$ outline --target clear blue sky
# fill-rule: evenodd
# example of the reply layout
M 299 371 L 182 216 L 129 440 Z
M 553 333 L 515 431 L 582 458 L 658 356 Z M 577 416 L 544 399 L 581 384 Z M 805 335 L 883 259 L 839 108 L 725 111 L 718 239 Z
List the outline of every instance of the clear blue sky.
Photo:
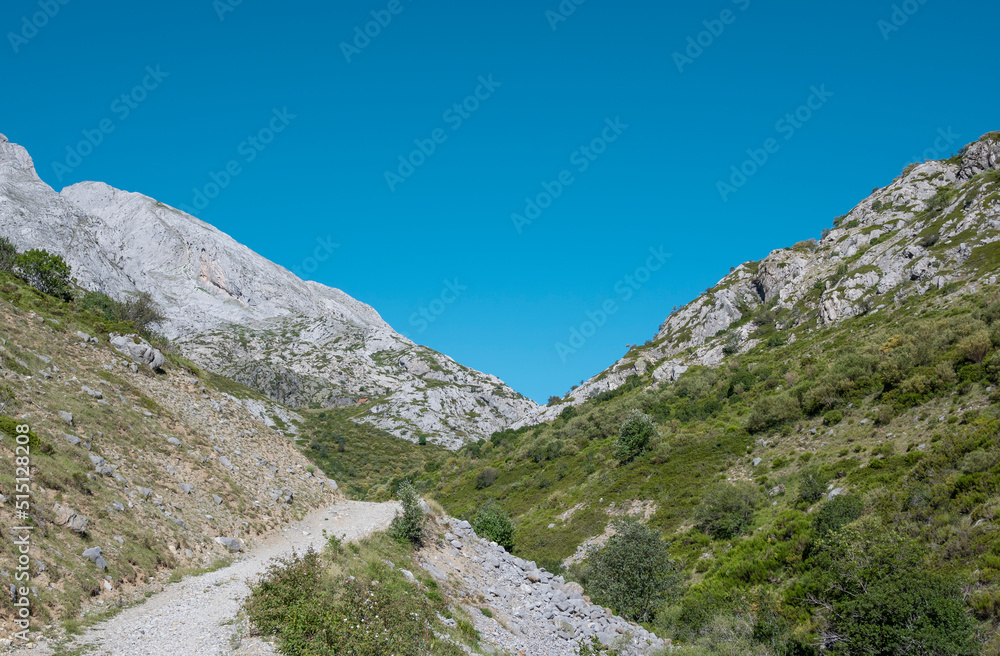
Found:
M 90 3 L 80 0 L 9 0 L 0 8 L 2 85 L 0 132 L 28 148 L 43 179 L 58 189 L 81 180 L 98 180 L 178 206 L 192 205 L 195 193 L 235 159 L 240 171 L 198 215 L 275 262 L 301 271 L 323 238 L 340 245 L 308 275 L 374 306 L 397 330 L 470 366 L 495 374 L 539 402 L 604 369 L 624 353 L 626 345 L 651 338 L 673 305 L 683 305 L 740 263 L 818 233 L 936 143 L 940 129 L 960 136 L 938 142 L 942 158 L 986 131 L 1000 129 L 996 36 L 1000 5 L 972 1 L 908 0 L 895 16 L 892 2 L 780 3 L 750 0 L 679 3 L 585 0 L 563 21 L 558 0 L 491 2 L 349 0 L 336 2 L 203 0 L 166 3 Z M 717 185 L 771 138 L 778 149 L 725 201 Z M 609 299 L 618 311 L 572 355 L 555 349 Z M 532 223 L 516 226 L 511 217 L 561 175 L 572 183 Z M 385 174 L 417 148 L 416 139 L 435 151 L 391 188 Z M 89 155 L 76 162 L 67 152 L 104 121 L 111 130 Z M 660 248 L 672 256 L 642 284 L 627 281 Z M 367 26 L 376 36 L 344 53 L 374 12 L 387 26 Z M 275 119 L 273 141 L 250 143 L 285 107 L 295 118 Z M 779 121 L 809 102 L 808 120 Z M 454 294 L 445 281 L 468 288 Z M 147 66 L 169 77 L 148 77 Z

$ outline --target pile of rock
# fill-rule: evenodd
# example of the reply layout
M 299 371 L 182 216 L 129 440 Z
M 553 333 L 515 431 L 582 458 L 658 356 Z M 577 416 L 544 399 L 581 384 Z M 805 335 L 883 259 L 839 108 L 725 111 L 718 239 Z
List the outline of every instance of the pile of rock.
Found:
M 485 599 L 503 625 L 478 612 L 471 613 L 483 639 L 507 651 L 521 651 L 528 655 L 551 656 L 574 655 L 579 640 L 589 642 L 594 635 L 605 645 L 616 645 L 629 655 L 649 654 L 669 644 L 636 624 L 632 623 L 589 601 L 578 584 L 566 581 L 531 562 L 513 556 L 497 544 L 478 537 L 468 522 L 450 519 L 444 545 L 438 549 L 436 557 L 427 552 L 422 564 L 431 576 L 443 582 L 449 579 L 443 570 L 454 569 L 471 596 Z

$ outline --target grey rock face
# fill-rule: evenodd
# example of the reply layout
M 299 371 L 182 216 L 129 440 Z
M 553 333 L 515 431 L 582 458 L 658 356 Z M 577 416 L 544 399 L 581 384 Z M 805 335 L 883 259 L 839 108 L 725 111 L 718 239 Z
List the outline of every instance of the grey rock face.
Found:
M 969 292 L 981 284 L 995 284 L 1000 278 L 1000 272 L 976 270 L 974 251 L 1000 241 L 1000 205 L 997 201 L 997 181 L 972 181 L 975 176 L 1000 169 L 1000 133 L 992 133 L 965 148 L 960 162 L 930 161 L 911 168 L 887 186 L 873 192 L 820 238 L 773 251 L 763 261 L 742 263 L 707 292 L 670 315 L 647 345 L 634 348 L 613 366 L 582 384 L 563 403 L 539 409 L 538 413 L 514 424 L 518 427 L 556 418 L 561 412 L 603 392 L 619 388 L 632 375 L 643 375 L 651 369 L 651 385 L 668 384 L 693 365 L 717 366 L 727 355 L 748 351 L 761 341 L 753 335 L 758 326 L 750 318 L 764 306 L 773 304 L 773 311 L 787 310 L 790 318 L 775 327 L 780 331 L 815 320 L 821 325 L 834 324 L 856 316 L 881 311 L 879 307 L 955 283 Z M 931 201 L 945 185 L 957 190 L 957 195 L 937 213 L 926 213 Z M 926 239 L 929 230 L 936 232 L 934 244 Z
M 41 247 L 64 256 L 82 285 L 121 298 L 140 292 L 149 293 L 168 318 L 157 330 L 177 342 L 186 356 L 290 406 L 351 404 L 365 398 L 379 398 L 361 419 L 414 442 L 424 433 L 433 441 L 452 447 L 493 434 L 535 412 L 537 406 L 494 377 L 467 369 L 446 356 L 415 344 L 395 331 L 372 308 L 335 289 L 302 280 L 204 222 L 140 194 L 124 192 L 96 182 L 80 183 L 57 193 L 37 178 L 30 155 L 18 145 L 0 142 L 0 233 L 23 250 Z M 162 354 L 138 350 L 130 344 L 120 343 L 137 363 L 155 369 L 162 364 Z

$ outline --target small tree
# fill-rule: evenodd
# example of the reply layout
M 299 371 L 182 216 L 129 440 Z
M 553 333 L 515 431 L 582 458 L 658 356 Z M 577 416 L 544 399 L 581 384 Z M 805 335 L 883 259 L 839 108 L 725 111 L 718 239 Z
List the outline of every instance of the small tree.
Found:
M 736 484 L 722 483 L 706 490 L 701 504 L 697 512 L 698 525 L 710 536 L 717 539 L 725 539 L 738 536 L 752 524 L 753 516 L 761 497 L 761 491 L 751 483 L 741 482 Z
M 44 250 L 34 249 L 16 256 L 14 267 L 15 274 L 40 291 L 44 293 L 67 301 L 72 299 L 71 267 L 59 256 L 51 254 Z
M 390 536 L 401 542 L 420 546 L 423 541 L 423 533 L 424 515 L 417 492 L 411 482 L 403 481 L 398 488 L 396 495 L 400 501 L 404 512 L 395 516 L 390 525 L 389 532 Z
M 626 416 L 621 425 L 614 447 L 614 457 L 622 463 L 627 463 L 647 449 L 651 438 L 657 431 L 655 421 L 649 416 L 634 408 Z
M 470 523 L 479 536 L 486 537 L 500 545 L 510 552 L 514 546 L 514 524 L 508 513 L 495 501 L 491 499 L 481 507 Z
M 588 559 L 591 570 L 589 582 L 595 596 L 613 608 L 621 615 L 637 622 L 651 621 L 658 609 L 679 591 L 682 577 L 669 557 L 667 547 L 659 533 L 638 521 L 619 519 L 613 523 L 616 532 L 602 549 L 591 552 Z
M 830 609 L 830 625 L 822 637 L 832 653 L 847 656 L 875 654 L 890 656 L 908 656 L 914 654 L 933 656 L 971 656 L 980 653 L 975 639 L 976 625 L 966 613 L 960 585 L 953 577 L 924 568 L 919 547 L 873 517 L 868 516 L 846 526 L 832 536 L 827 548 L 831 557 L 826 607 Z
M 15 246 L 6 238 L 0 237 L 0 271 L 5 271 L 11 274 L 14 270 L 15 262 L 18 254 Z
M 475 484 L 477 489 L 483 489 L 492 486 L 496 481 L 499 475 L 498 469 L 491 467 L 486 467 L 479 471 L 476 477 L 476 482 Z
M 165 318 L 160 309 L 149 293 L 143 292 L 117 304 L 115 315 L 118 320 L 132 323 L 139 332 L 148 332 L 151 325 L 163 322 Z

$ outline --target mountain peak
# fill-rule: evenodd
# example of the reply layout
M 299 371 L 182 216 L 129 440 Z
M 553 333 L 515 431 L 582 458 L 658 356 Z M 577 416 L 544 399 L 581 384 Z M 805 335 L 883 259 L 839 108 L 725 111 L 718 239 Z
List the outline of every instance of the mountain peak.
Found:
M 492 376 L 463 367 L 448 357 L 415 344 L 391 328 L 375 309 L 336 289 L 303 280 L 205 222 L 140 193 L 122 191 L 101 182 L 81 182 L 57 193 L 38 179 L 23 148 L 7 143 L 0 145 L 0 170 L 0 234 L 22 249 L 43 248 L 65 257 L 82 286 L 120 298 L 140 292 L 149 294 L 162 309 L 166 319 L 158 328 L 191 359 L 288 405 L 326 407 L 353 404 L 363 397 L 371 400 L 361 418 L 408 440 L 428 439 L 454 448 L 470 440 L 485 438 L 532 413 L 537 406 Z

